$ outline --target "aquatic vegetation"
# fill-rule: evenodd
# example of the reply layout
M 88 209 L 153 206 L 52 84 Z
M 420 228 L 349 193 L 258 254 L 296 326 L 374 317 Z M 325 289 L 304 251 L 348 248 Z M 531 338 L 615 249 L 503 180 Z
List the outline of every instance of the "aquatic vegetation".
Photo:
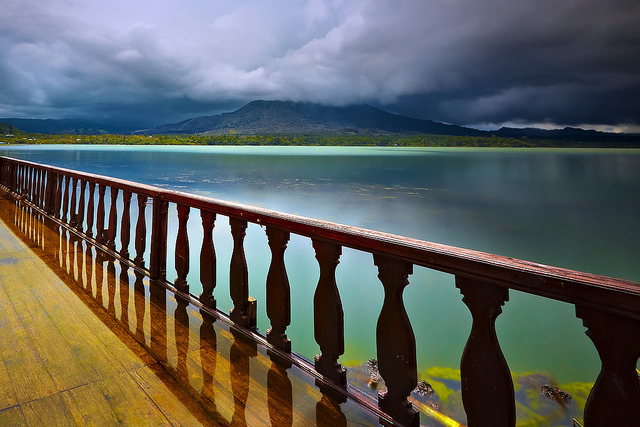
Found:
M 574 418 L 581 423 L 587 397 L 594 383 L 571 383 L 558 385 L 547 375 L 531 372 L 517 374 L 512 372 L 516 402 L 517 427 L 548 426 L 572 426 Z M 423 414 L 422 425 L 432 427 L 440 426 L 451 427 L 463 426 L 467 422 L 462 400 L 460 370 L 448 367 L 433 367 L 424 371 L 409 399 L 414 406 Z M 348 379 L 351 384 L 372 398 L 377 398 L 378 391 L 385 390 L 384 379 L 380 377 L 377 360 L 371 359 L 366 362 L 348 367 Z
M 556 401 L 562 405 L 562 406 L 566 405 L 569 400 L 571 400 L 571 395 L 559 388 L 555 386 L 547 385 L 543 385 L 541 391 L 541 393 L 548 398 Z

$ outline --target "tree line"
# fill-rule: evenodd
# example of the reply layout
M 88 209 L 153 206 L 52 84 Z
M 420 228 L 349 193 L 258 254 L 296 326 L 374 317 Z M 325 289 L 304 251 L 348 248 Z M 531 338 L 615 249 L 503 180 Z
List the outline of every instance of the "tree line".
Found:
M 499 137 L 494 135 L 486 137 L 441 135 L 379 134 L 375 135 L 353 134 L 332 134 L 328 133 L 247 135 L 234 134 L 212 135 L 132 135 L 110 134 L 91 135 L 61 134 L 36 134 L 14 130 L 12 137 L 0 133 L 0 142 L 7 144 L 111 144 L 134 145 L 223 145 L 276 146 L 372 146 L 395 147 L 615 147 L 625 146 L 637 147 L 633 144 L 627 145 L 553 140 L 522 137 Z

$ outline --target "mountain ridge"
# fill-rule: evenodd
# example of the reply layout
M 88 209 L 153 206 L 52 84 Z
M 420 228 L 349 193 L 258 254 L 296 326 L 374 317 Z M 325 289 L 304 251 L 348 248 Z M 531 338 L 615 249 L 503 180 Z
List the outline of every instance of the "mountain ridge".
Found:
M 368 105 L 353 105 L 344 107 L 324 106 L 319 104 L 287 101 L 268 101 L 258 100 L 249 103 L 234 112 L 193 118 L 177 123 L 158 126 L 139 132 L 154 134 L 196 133 L 211 134 L 235 133 L 242 134 L 324 132 L 401 133 L 415 133 L 472 136 L 484 136 L 485 132 L 454 125 L 450 125 L 428 120 L 415 119 L 390 113 Z
M 331 133 L 338 134 L 425 134 L 459 136 L 522 138 L 589 143 L 622 144 L 621 146 L 640 144 L 640 134 L 612 133 L 569 127 L 563 129 L 515 128 L 504 127 L 493 131 L 486 131 L 428 120 L 412 118 L 391 113 L 366 104 L 338 107 L 304 102 L 255 100 L 234 111 L 208 116 L 194 117 L 180 122 L 161 125 L 139 130 L 132 126 L 94 123 L 89 121 L 70 119 L 57 120 L 49 119 L 20 119 L 0 118 L 0 122 L 7 123 L 23 131 L 35 133 L 62 134 L 104 134 L 108 133 L 125 134 L 190 134 L 213 135 L 238 134 L 242 135 Z

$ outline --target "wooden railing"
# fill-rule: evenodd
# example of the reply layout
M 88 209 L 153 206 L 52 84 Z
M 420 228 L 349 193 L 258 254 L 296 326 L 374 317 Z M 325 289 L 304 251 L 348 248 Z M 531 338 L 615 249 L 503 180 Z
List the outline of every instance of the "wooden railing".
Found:
M 266 334 L 266 341 L 280 352 L 291 353 L 291 343 L 287 335 L 291 315 L 290 290 L 284 256 L 291 233 L 310 238 L 318 261 L 320 272 L 314 299 L 314 333 L 321 352 L 315 359 L 315 370 L 335 386 L 346 388 L 346 374 L 338 359 L 344 352 L 343 310 L 334 274 L 344 246 L 371 254 L 384 290 L 384 299 L 376 330 L 378 367 L 387 389 L 379 395 L 378 407 L 402 424 L 419 425 L 419 415 L 407 398 L 417 383 L 416 341 L 403 302 L 403 291 L 415 265 L 453 274 L 473 318 L 471 332 L 461 359 L 462 398 L 470 426 L 515 426 L 514 384 L 496 335 L 495 322 L 512 289 L 573 304 L 600 356 L 602 368 L 586 403 L 584 418 L 585 426 L 637 425 L 640 421 L 640 383 L 636 371 L 640 350 L 640 285 L 622 280 L 536 264 L 520 260 L 427 242 L 158 188 L 122 180 L 7 158 L 0 156 L 0 184 L 15 197 L 31 204 L 49 216 L 71 227 L 88 240 L 105 248 L 133 266 L 148 273 L 153 281 L 166 282 L 169 204 L 176 204 L 178 229 L 175 244 L 176 289 L 188 294 L 189 252 L 188 219 L 192 209 L 199 210 L 203 232 L 199 275 L 203 291 L 196 298 L 205 306 L 215 309 L 216 265 L 213 230 L 218 215 L 228 217 L 233 241 L 229 275 L 229 290 L 234 306 L 228 316 L 235 324 L 250 330 L 256 329 L 256 301 L 249 297 L 247 266 L 243 243 L 248 222 L 257 223 L 265 227 L 271 254 L 271 261 L 266 280 L 266 311 L 271 327 Z M 131 205 L 135 199 L 138 213 L 136 224 L 131 224 Z M 146 223 L 147 204 L 151 204 L 151 225 Z M 133 242 L 135 254 L 128 251 Z M 146 247 L 150 231 L 150 248 Z

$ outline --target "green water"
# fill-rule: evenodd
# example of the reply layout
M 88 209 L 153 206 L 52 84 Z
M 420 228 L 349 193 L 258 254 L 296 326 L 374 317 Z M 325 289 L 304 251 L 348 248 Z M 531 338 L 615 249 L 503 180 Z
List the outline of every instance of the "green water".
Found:
M 640 150 L 468 149 L 317 147 L 253 147 L 11 146 L 0 148 L 0 154 L 248 204 L 422 239 L 640 282 Z M 601 367 L 598 357 L 571 305 L 512 291 L 496 324 L 501 346 L 512 372 L 547 372 L 559 382 L 594 381 Z M 403 295 L 416 337 L 420 372 L 434 366 L 457 367 L 472 321 L 451 276 L 417 267 Z M 375 323 L 382 304 L 383 293 L 371 255 L 345 249 L 336 275 L 345 313 L 346 352 L 341 361 L 361 361 L 375 357 Z M 313 338 L 312 300 L 319 271 L 309 239 L 293 236 L 285 256 L 292 293 L 292 323 L 288 330 L 294 350 L 311 359 L 319 350 Z M 269 327 L 265 312 L 264 284 L 270 258 L 263 229 L 250 224 L 246 240 L 251 295 L 259 300 L 259 329 L 264 332 Z M 218 260 L 218 286 L 215 293 L 220 309 L 229 310 L 227 267 L 232 246 L 226 217 L 217 219 L 214 238 Z M 190 281 L 192 293 L 199 294 L 197 256 L 202 236 L 198 212 L 192 212 L 189 224 L 192 259 Z M 170 239 L 176 239 L 175 218 L 170 224 Z M 168 279 L 176 278 L 169 261 Z

